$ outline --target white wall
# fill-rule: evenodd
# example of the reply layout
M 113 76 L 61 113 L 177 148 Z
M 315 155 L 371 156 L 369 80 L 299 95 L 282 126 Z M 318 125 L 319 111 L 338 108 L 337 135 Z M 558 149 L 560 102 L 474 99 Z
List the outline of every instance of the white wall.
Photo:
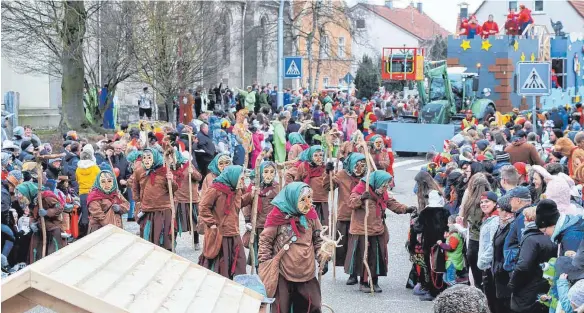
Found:
M 364 54 L 373 57 L 380 57 L 383 47 L 413 47 L 419 47 L 419 41 L 416 37 L 391 23 L 378 15 L 368 10 L 356 6 L 353 10 L 354 16 L 365 19 L 365 31 L 356 29 L 356 32 L 361 33 L 353 37 L 352 46 L 352 53 L 355 61 L 353 67 L 353 72 L 355 72 L 359 62 Z M 354 38 L 360 36 L 362 38 Z
M 1 60 L 1 84 L 2 100 L 7 91 L 20 92 L 20 108 L 48 108 L 51 100 L 50 95 L 50 83 L 48 75 L 41 75 L 21 74 L 16 72 L 7 59 L 3 58 Z
M 550 0 L 544 1 L 544 10 L 541 12 L 535 12 L 534 7 L 535 1 L 524 1 L 518 1 L 518 6 L 523 4 L 532 11 L 532 15 L 535 24 L 547 26 L 548 30 L 553 33 L 550 21 L 550 17 L 555 22 L 560 20 L 564 26 L 563 30 L 567 33 L 574 32 L 584 32 L 584 20 L 567 0 Z M 494 14 L 494 20 L 498 23 L 502 35 L 504 33 L 504 26 L 508 13 L 509 1 L 493 0 L 487 0 L 476 14 L 477 18 L 481 24 L 488 19 L 488 14 Z

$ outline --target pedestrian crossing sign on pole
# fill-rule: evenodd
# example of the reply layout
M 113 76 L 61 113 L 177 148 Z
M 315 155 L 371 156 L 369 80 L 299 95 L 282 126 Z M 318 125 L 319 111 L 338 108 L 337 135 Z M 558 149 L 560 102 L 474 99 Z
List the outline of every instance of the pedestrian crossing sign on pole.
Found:
M 517 94 L 524 96 L 536 96 L 549 95 L 551 92 L 551 63 L 547 62 L 536 62 L 532 63 L 520 62 L 517 67 L 518 70 L 517 75 Z
M 303 78 L 302 77 L 302 57 L 295 56 L 293 57 L 285 57 L 284 60 L 284 78 L 289 79 Z

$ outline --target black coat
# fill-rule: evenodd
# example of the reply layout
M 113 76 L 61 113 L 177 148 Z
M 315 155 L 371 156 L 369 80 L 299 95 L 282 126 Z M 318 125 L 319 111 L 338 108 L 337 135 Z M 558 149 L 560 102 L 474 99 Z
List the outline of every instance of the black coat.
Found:
M 444 234 L 448 229 L 448 217 L 450 216 L 450 212 L 444 208 L 440 207 L 427 207 L 420 212 L 419 216 L 414 225 L 414 232 L 422 235 L 422 247 L 425 254 L 429 254 L 433 245 L 435 245 L 438 240 L 445 241 Z
M 537 228 L 527 228 L 521 240 L 518 261 L 514 271 L 511 275 L 509 286 L 512 292 L 511 303 L 511 310 L 518 312 L 529 312 L 533 311 L 535 305 L 539 294 L 544 294 L 548 292 L 550 286 L 547 281 L 542 277 L 543 273 L 540 263 L 548 262 L 550 258 L 555 257 L 557 253 L 557 246 Z
M 505 259 L 504 256 L 504 243 L 507 236 L 510 230 L 511 222 L 502 228 L 499 228 L 496 232 L 493 239 L 493 259 L 491 269 L 493 275 L 496 293 L 496 297 L 499 299 L 509 299 L 511 296 L 511 291 L 508 286 L 509 281 L 510 277 L 510 273 L 506 271 L 503 267 Z
M 201 155 L 200 156 L 201 160 L 202 159 L 210 162 L 214 157 L 216 153 L 216 149 L 214 143 L 211 138 L 207 135 L 200 131 L 197 135 L 198 142 L 196 146 L 196 150 L 202 150 L 206 151 L 203 153 L 196 152 L 197 156 Z
M 111 157 L 112 165 L 119 170 L 118 181 L 119 184 L 119 180 L 128 180 L 131 175 L 130 167 L 125 155 L 123 153 L 119 153 L 121 154 L 115 155 L 115 154 Z

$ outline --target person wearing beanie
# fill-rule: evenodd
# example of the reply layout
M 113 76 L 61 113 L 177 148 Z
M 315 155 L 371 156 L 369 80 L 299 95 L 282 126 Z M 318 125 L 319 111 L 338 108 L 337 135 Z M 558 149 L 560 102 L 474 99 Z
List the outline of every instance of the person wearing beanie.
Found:
M 565 251 L 576 251 L 584 237 L 584 221 L 580 215 L 567 215 L 560 212 L 555 202 L 549 199 L 544 199 L 538 203 L 536 213 L 536 225 L 546 236 L 550 237 L 551 241 L 559 245 L 560 251 L 560 255 L 564 255 Z
M 493 170 L 494 172 L 498 172 L 503 166 L 507 165 L 511 165 L 510 160 L 510 156 L 508 153 L 504 152 L 497 152 L 495 159 L 496 163 Z
M 527 313 L 538 312 L 547 312 L 549 309 L 537 301 L 540 294 L 545 294 L 549 289 L 549 285 L 543 277 L 543 271 L 540 264 L 546 262 L 551 258 L 557 256 L 557 246 L 540 229 L 550 226 L 551 221 L 559 219 L 559 213 L 552 202 L 543 200 L 537 205 L 535 222 L 531 222 L 526 225 L 519 250 L 519 254 L 517 263 L 513 271 L 508 285 L 512 292 L 511 301 L 511 309 L 515 312 L 523 312 Z
M 481 290 L 475 287 L 463 285 L 456 285 L 443 292 L 434 300 L 433 309 L 433 313 L 490 313 L 486 297 L 481 291 Z
M 498 197 L 493 191 L 486 191 L 481 195 L 480 202 L 480 208 L 484 215 L 480 231 L 478 256 L 477 267 L 481 270 L 484 278 L 483 283 L 483 289 L 487 298 L 489 303 L 489 307 L 494 310 L 496 299 L 496 292 L 492 272 L 490 268 L 493 261 L 493 239 L 495 234 L 499 227 L 499 213 L 497 209 L 497 203 Z
M 87 197 L 90 190 L 92 188 L 96 178 L 100 171 L 99 167 L 95 162 L 95 157 L 92 153 L 93 149 L 86 149 L 85 147 L 91 147 L 91 145 L 86 145 L 81 152 L 81 159 L 78 163 L 78 166 L 75 173 L 75 179 L 78 183 L 78 192 L 80 199 L 81 211 L 81 215 L 79 218 L 79 238 L 81 238 L 87 234 L 89 222 L 89 213 L 87 203 Z

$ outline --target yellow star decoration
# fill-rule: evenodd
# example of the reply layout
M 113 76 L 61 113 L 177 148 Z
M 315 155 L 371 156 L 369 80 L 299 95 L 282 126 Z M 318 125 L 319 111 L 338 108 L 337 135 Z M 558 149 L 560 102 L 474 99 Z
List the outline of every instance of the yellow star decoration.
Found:
M 521 62 L 525 62 L 526 57 L 524 53 L 522 52 L 521 56 L 520 57 Z
M 465 51 L 471 48 L 470 44 L 470 40 L 463 40 L 461 45 L 459 46 Z
M 535 55 L 533 52 L 530 57 L 531 62 L 534 62 L 536 58 L 535 59 Z
M 490 44 L 489 40 L 484 40 L 482 41 L 482 45 L 481 49 L 486 51 L 490 51 L 489 50 L 492 46 L 492 44 Z
M 513 45 L 514 51 L 518 51 L 519 47 L 519 43 L 517 39 L 516 39 Z

